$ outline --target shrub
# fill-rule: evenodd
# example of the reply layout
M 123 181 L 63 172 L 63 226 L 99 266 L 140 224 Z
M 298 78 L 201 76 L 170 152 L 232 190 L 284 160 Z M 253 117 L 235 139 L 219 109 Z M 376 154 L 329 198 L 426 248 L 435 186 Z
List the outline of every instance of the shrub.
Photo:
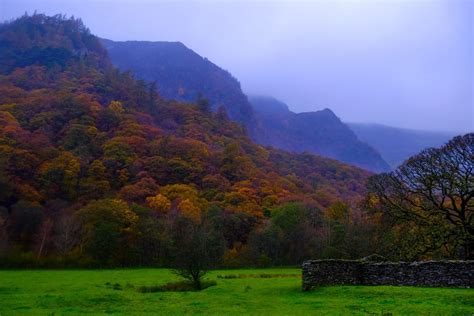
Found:
M 158 285 L 152 286 L 142 286 L 137 288 L 137 291 L 141 293 L 167 292 L 177 292 L 194 291 L 203 290 L 209 287 L 217 285 L 216 281 L 201 281 L 201 288 L 197 289 L 194 284 L 194 283 L 186 281 L 181 281 L 179 282 L 175 282 L 157 286 Z

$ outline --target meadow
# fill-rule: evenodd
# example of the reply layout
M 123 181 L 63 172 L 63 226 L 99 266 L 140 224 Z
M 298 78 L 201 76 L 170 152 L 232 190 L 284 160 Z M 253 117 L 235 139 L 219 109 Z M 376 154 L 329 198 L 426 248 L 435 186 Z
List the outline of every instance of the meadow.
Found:
M 427 288 L 380 286 L 345 286 L 321 287 L 309 292 L 301 292 L 301 269 L 275 269 L 218 270 L 209 273 L 207 279 L 216 281 L 217 285 L 208 288 L 200 292 L 170 292 L 140 293 L 137 289 L 142 286 L 158 285 L 179 280 L 167 269 L 66 270 L 0 270 L 0 316 L 12 315 L 115 314 L 134 315 L 152 314 L 159 315 L 195 314 L 238 315 L 339 315 L 343 314 L 368 315 L 472 315 L 474 311 L 474 289 Z

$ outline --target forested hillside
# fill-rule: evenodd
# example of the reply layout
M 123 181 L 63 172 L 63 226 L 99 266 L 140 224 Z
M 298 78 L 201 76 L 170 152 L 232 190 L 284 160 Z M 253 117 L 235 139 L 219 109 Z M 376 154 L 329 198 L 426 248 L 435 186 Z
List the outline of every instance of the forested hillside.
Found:
M 118 68 L 125 71 L 129 70 L 140 79 L 150 82 L 155 82 L 160 95 L 166 98 L 191 102 L 195 102 L 201 95 L 209 100 L 212 108 L 216 109 L 221 106 L 226 109 L 231 119 L 244 124 L 251 138 L 261 144 L 295 152 L 309 152 L 332 158 L 376 172 L 387 171 L 389 167 L 377 152 L 368 145 L 358 140 L 354 133 L 330 111 L 297 114 L 287 110 L 283 112 L 273 111 L 274 107 L 278 108 L 278 101 L 272 98 L 254 97 L 249 101 L 241 89 L 240 84 L 232 75 L 178 42 L 152 42 L 134 41 L 120 42 L 103 40 L 112 61 Z M 263 113 L 261 107 L 268 107 Z
M 222 262 L 226 265 L 296 264 L 306 257 L 358 257 L 370 252 L 381 243 L 375 240 L 376 220 L 361 212 L 357 205 L 365 190 L 364 185 L 369 173 L 333 160 L 309 154 L 296 154 L 255 145 L 247 136 L 242 126 L 229 120 L 223 107 L 212 114 L 201 106 L 166 100 L 157 94 L 154 86 L 113 68 L 101 43 L 79 20 L 57 16 L 36 15 L 23 17 L 0 26 L 0 71 L 0 254 L 4 265 L 35 264 L 52 260 L 57 264 L 114 266 L 165 264 L 173 247 L 168 242 L 177 218 L 185 217 L 197 223 L 206 223 L 220 245 Z

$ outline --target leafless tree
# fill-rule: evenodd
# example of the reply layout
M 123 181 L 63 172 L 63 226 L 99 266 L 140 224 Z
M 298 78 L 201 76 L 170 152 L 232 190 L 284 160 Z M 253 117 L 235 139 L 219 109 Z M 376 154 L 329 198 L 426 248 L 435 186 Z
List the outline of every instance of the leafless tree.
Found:
M 54 243 L 57 250 L 60 255 L 65 255 L 73 249 L 78 243 L 80 239 L 80 231 L 81 227 L 79 222 L 75 216 L 70 214 L 65 214 L 56 222 Z
M 53 228 L 54 223 L 52 218 L 47 218 L 42 222 L 36 237 L 36 251 L 37 259 L 40 259 L 41 257 L 44 253 L 47 245 L 51 239 Z
M 217 262 L 222 254 L 223 245 L 222 240 L 213 234 L 211 227 L 202 223 L 196 223 L 191 219 L 184 217 L 178 217 L 173 226 L 171 234 L 173 246 L 173 260 L 172 265 L 174 273 L 192 282 L 195 289 L 202 290 L 202 279 L 207 273 Z
M 449 243 L 458 243 L 463 249 L 465 258 L 474 258 L 474 225 L 473 221 L 474 205 L 474 133 L 462 136 L 455 137 L 443 147 L 427 149 L 409 159 L 395 171 L 374 176 L 369 181 L 368 188 L 370 193 L 368 201 L 380 209 L 399 219 L 410 221 L 423 228 L 423 231 L 430 234 L 431 245 L 426 245 L 426 249 L 442 247 Z M 426 236 L 419 236 L 426 240 Z

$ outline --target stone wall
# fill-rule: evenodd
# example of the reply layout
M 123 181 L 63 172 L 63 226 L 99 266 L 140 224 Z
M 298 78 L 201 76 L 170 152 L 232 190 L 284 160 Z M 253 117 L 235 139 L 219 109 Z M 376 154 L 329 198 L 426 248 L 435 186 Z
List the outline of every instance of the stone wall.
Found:
M 363 260 L 311 260 L 303 263 L 303 290 L 309 290 L 317 286 L 332 285 L 401 285 L 416 286 L 439 287 L 457 287 L 470 288 L 474 287 L 474 261 L 445 261 L 407 262 L 374 262 Z

